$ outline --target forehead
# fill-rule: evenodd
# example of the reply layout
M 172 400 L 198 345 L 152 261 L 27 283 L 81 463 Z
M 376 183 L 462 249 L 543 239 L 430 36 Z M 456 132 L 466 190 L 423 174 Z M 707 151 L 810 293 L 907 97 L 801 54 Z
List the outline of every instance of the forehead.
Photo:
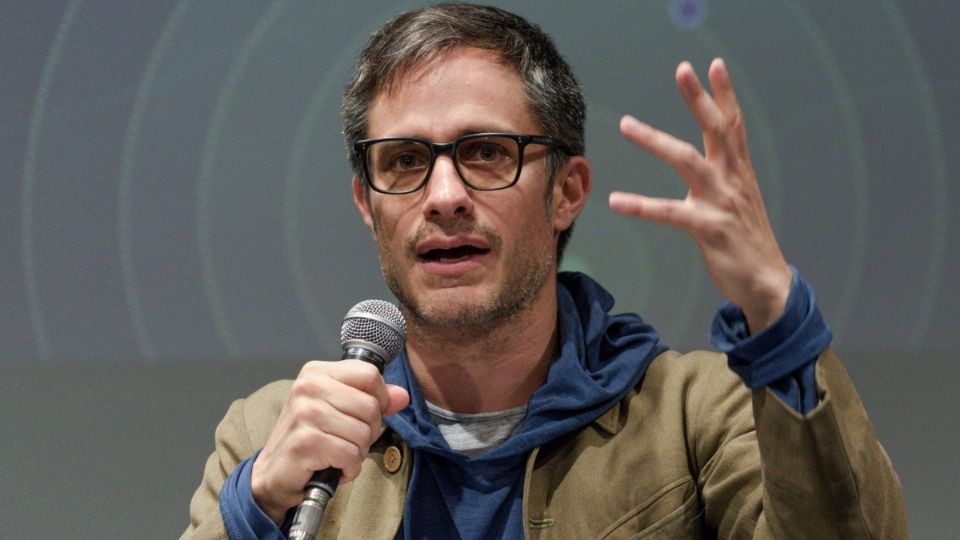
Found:
M 391 85 L 376 96 L 369 109 L 367 137 L 377 137 L 399 135 L 426 137 L 436 141 L 449 140 L 465 133 L 481 131 L 503 131 L 536 133 L 540 131 L 529 107 L 521 78 L 511 66 L 504 64 L 494 52 L 473 48 L 456 48 L 433 58 L 401 74 Z

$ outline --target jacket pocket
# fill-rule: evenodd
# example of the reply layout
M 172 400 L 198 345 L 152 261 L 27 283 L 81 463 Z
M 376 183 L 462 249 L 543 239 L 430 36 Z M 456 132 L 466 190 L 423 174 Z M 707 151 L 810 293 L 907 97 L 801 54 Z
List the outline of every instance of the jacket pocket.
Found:
M 685 478 L 667 485 L 656 494 L 645 501 L 633 511 L 626 515 L 600 536 L 605 540 L 642 540 L 702 538 L 702 526 L 703 510 L 700 504 L 695 485 L 691 479 Z

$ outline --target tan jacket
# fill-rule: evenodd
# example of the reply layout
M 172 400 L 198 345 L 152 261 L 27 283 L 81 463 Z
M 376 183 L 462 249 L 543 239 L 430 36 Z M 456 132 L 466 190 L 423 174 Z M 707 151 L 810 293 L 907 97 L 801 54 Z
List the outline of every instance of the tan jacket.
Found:
M 804 418 L 778 400 L 768 389 L 749 391 L 727 366 L 723 354 L 700 352 L 683 355 L 669 350 L 653 361 L 639 387 L 585 428 L 534 450 L 527 460 L 523 499 L 526 536 L 531 539 L 786 538 L 908 538 L 901 487 L 887 455 L 877 441 L 859 399 L 838 358 L 828 349 L 817 360 L 816 376 L 822 402 Z M 320 538 L 365 539 L 394 539 L 400 525 L 411 460 L 410 450 L 388 429 L 373 446 L 357 480 L 340 487 L 327 511 Z M 191 501 L 191 523 L 182 538 L 227 538 L 219 511 L 218 492 L 227 474 L 264 444 L 284 403 L 291 382 L 280 380 L 233 404 L 216 431 L 216 450 L 207 461 L 203 481 Z

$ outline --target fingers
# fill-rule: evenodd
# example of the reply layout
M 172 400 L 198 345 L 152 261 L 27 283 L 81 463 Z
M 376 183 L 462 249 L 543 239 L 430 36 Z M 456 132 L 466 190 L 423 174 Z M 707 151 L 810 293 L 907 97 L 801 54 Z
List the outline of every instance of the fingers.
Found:
M 623 192 L 612 192 L 609 197 L 609 205 L 612 210 L 621 214 L 675 227 L 684 230 L 689 230 L 695 225 L 695 217 L 686 206 L 686 201 L 648 197 L 636 194 Z
M 388 407 L 383 413 L 384 416 L 388 416 L 394 414 L 407 407 L 410 402 L 410 395 L 404 388 L 394 385 L 387 385 L 386 387 L 390 398 L 390 402 Z
M 700 126 L 703 134 L 704 152 L 708 159 L 713 158 L 724 158 L 727 154 L 727 144 L 724 131 L 725 123 L 723 114 L 713 99 L 701 83 L 695 71 L 689 62 L 684 61 L 678 65 L 675 76 L 677 86 L 689 109 Z
M 702 130 L 706 160 L 719 161 L 745 160 L 749 159 L 745 126 L 742 115 L 725 62 L 720 58 L 715 58 L 711 64 L 708 73 L 713 93 L 712 97 L 703 86 L 689 62 L 683 62 L 678 66 L 676 74 L 677 85 L 689 108 Z
M 725 63 L 722 58 L 716 58 L 711 64 L 708 74 L 715 101 L 724 118 L 727 138 L 737 157 L 741 159 L 749 159 L 745 122 Z
M 625 115 L 620 121 L 620 129 L 625 138 L 647 150 L 673 167 L 686 182 L 695 194 L 710 188 L 711 176 L 710 170 L 699 151 L 691 144 L 676 138 L 664 132 L 657 130 L 629 115 Z
M 316 459 L 342 460 L 365 456 L 366 449 L 378 434 L 380 426 L 380 406 L 373 397 L 337 381 L 328 379 L 311 380 L 307 379 L 294 383 L 286 412 L 294 429 L 304 441 L 297 446 L 304 458 L 317 453 Z M 330 456 L 325 455 L 320 450 L 329 450 Z M 330 463 L 339 467 L 345 463 Z
M 649 151 L 675 169 L 689 187 L 694 198 L 704 194 L 717 194 L 724 190 L 724 183 L 735 188 L 751 174 L 745 174 L 745 169 L 751 168 L 742 112 L 738 103 L 726 65 L 722 59 L 718 58 L 711 63 L 708 75 L 714 92 L 713 96 L 705 89 L 690 63 L 685 61 L 679 64 L 676 73 L 676 83 L 689 109 L 700 126 L 703 134 L 704 150 L 703 155 L 692 144 L 655 129 L 631 116 L 627 115 L 621 119 L 620 129 L 625 138 Z M 667 209 L 661 205 L 656 205 L 658 215 L 665 219 L 663 212 L 673 212 L 677 209 Z M 647 209 L 655 207 L 647 204 Z
M 347 360 L 339 362 L 311 362 L 306 365 L 292 387 L 288 402 L 291 414 L 297 421 L 324 434 L 328 438 L 342 440 L 326 442 L 328 446 L 342 446 L 341 441 L 355 445 L 358 452 L 348 449 L 340 449 L 344 459 L 352 459 L 352 453 L 365 458 L 368 447 L 379 434 L 382 416 L 391 404 L 391 397 L 378 371 L 374 366 L 358 360 Z M 339 468 L 343 463 L 332 463 Z
M 381 413 L 386 409 L 390 401 L 386 386 L 377 368 L 371 364 L 358 360 L 343 360 L 339 362 L 323 362 L 319 361 L 307 362 L 301 370 L 296 382 L 307 386 L 300 389 L 312 397 L 328 397 L 333 398 L 349 396 L 354 392 L 350 390 L 357 390 L 368 395 L 376 401 L 376 406 Z M 342 403 L 347 409 L 351 409 L 348 403 Z M 337 401 L 351 401 L 348 399 L 341 399 Z

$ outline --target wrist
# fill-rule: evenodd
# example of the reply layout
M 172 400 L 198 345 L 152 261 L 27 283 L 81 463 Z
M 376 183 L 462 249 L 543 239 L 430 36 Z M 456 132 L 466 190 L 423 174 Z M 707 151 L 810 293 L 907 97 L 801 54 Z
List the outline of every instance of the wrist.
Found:
M 784 262 L 782 268 L 765 276 L 758 278 L 749 304 L 740 306 L 751 334 L 759 333 L 773 324 L 783 315 L 792 285 L 793 274 L 789 266 Z
M 258 474 L 258 467 L 260 464 L 260 457 L 259 455 L 253 464 L 251 472 L 251 494 L 255 503 L 271 520 L 279 526 L 284 520 L 288 509 L 281 506 L 273 503 L 269 495 L 274 492 L 267 486 L 262 474 Z

